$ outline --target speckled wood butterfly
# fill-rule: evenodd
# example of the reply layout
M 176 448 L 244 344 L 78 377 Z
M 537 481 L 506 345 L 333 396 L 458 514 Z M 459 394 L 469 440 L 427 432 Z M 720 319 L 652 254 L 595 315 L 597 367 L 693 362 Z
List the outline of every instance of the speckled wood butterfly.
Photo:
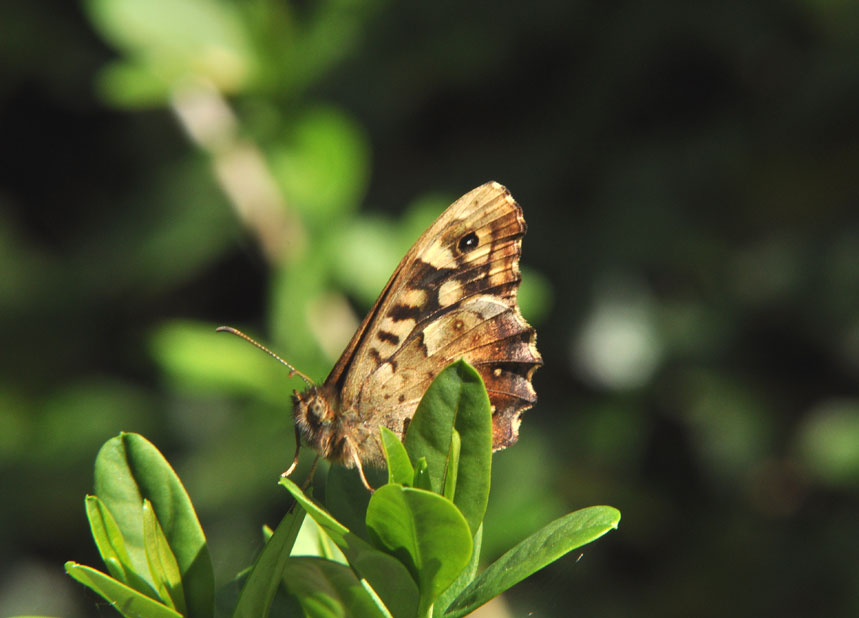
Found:
M 384 425 L 402 437 L 428 385 L 451 362 L 464 358 L 478 370 L 486 386 L 492 407 L 493 450 L 503 449 L 517 441 L 521 413 L 535 404 L 536 394 L 530 379 L 542 360 L 536 346 L 536 332 L 522 317 L 516 299 L 521 278 L 518 263 L 526 227 L 521 208 L 503 185 L 490 181 L 459 198 L 424 232 L 403 259 L 325 381 L 319 386 L 287 364 L 309 384 L 307 390 L 293 395 L 297 445 L 302 439 L 325 458 L 358 469 L 365 484 L 363 464 L 378 465 L 384 463 L 378 427 Z M 222 329 L 248 338 L 229 326 Z

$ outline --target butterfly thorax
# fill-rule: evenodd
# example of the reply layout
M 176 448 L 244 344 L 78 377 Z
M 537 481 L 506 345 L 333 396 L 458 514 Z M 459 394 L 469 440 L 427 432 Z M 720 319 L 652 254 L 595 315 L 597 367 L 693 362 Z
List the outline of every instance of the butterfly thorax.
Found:
M 324 383 L 320 386 L 312 386 L 300 393 L 296 390 L 293 394 L 293 406 L 294 419 L 304 441 L 326 459 L 338 462 L 348 467 L 354 467 L 355 457 L 373 464 L 380 456 L 379 448 L 372 436 L 372 427 L 360 421 L 354 411 L 342 410 L 337 390 Z

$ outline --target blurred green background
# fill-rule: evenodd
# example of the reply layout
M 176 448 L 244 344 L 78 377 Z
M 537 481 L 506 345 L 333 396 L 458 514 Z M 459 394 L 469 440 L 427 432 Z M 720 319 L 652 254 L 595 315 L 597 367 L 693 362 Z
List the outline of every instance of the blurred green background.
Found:
M 520 584 L 488 616 L 857 616 L 859 606 L 859 3 L 844 1 L 426 3 L 369 1 L 90 0 L 82 3 L 8 0 L 0 4 L 0 408 L 0 614 L 112 615 L 112 610 L 62 573 L 65 559 L 99 565 L 84 516 L 83 497 L 92 487 L 92 463 L 101 444 L 121 430 L 141 432 L 160 447 L 183 478 L 204 525 L 221 584 L 251 561 L 261 545 L 260 525 L 276 524 L 288 500 L 275 483 L 293 453 L 288 395 L 302 383 L 239 339 L 212 332 L 222 322 L 246 329 L 318 380 L 323 378 L 405 250 L 452 199 L 491 178 L 507 185 L 523 206 L 530 229 L 524 241 L 522 311 L 537 328 L 545 365 L 534 377 L 541 402 L 526 414 L 519 444 L 496 457 L 484 549 L 489 560 L 554 517 L 588 504 L 612 504 L 623 511 L 621 529 Z

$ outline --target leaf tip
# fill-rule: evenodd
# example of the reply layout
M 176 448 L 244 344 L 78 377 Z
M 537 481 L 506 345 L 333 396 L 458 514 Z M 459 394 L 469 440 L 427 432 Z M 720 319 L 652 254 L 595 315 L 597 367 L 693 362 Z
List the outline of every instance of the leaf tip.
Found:
M 613 520 L 611 525 L 614 530 L 618 529 L 619 523 L 621 519 L 621 514 L 620 510 L 614 507 L 608 506 L 607 508 L 611 510 L 613 516 Z

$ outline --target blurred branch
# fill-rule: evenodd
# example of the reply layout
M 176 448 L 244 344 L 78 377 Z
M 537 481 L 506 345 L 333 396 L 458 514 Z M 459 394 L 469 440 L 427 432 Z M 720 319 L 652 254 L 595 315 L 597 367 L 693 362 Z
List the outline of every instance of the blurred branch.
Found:
M 173 88 L 171 107 L 190 138 L 212 157 L 215 176 L 242 222 L 256 235 L 267 259 L 273 263 L 289 262 L 302 252 L 306 239 L 305 231 L 297 215 L 288 207 L 262 154 L 255 144 L 239 137 L 235 117 L 228 103 L 217 89 L 206 83 L 197 82 Z
M 307 241 L 306 232 L 297 214 L 288 206 L 260 149 L 252 142 L 239 136 L 237 119 L 225 97 L 212 85 L 202 80 L 172 89 L 171 107 L 191 140 L 211 156 L 214 175 L 241 221 L 256 236 L 266 258 L 272 264 L 287 265 L 301 255 Z M 328 357 L 335 358 L 346 345 L 359 322 L 344 295 L 331 293 L 325 296 L 324 302 L 315 303 L 308 317 L 313 335 Z

